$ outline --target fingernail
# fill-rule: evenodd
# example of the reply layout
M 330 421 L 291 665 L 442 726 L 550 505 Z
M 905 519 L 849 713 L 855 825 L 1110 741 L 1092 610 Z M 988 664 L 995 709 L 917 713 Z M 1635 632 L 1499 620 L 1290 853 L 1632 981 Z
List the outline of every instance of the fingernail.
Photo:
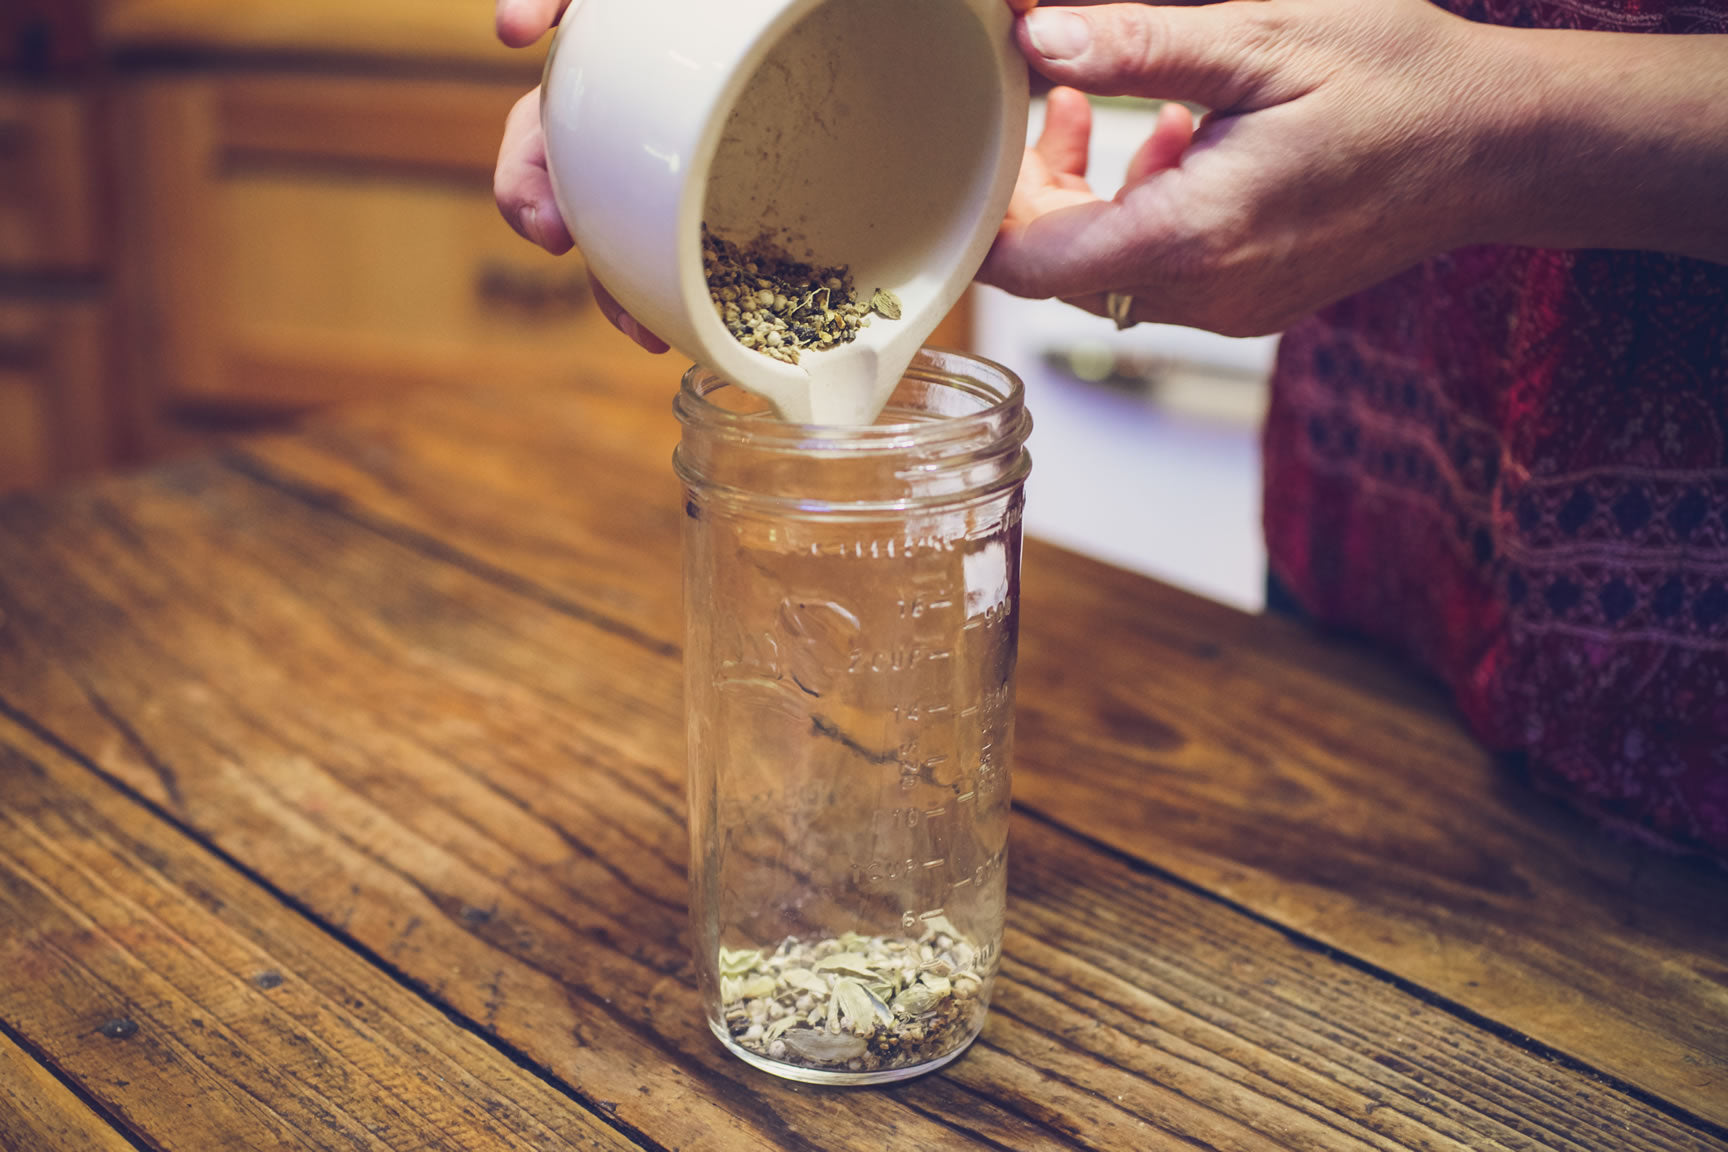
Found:
M 1034 50 L 1048 60 L 1068 60 L 1085 54 L 1091 43 L 1091 34 L 1088 21 L 1080 14 L 1059 9 L 1037 9 L 1026 16 L 1026 26 Z

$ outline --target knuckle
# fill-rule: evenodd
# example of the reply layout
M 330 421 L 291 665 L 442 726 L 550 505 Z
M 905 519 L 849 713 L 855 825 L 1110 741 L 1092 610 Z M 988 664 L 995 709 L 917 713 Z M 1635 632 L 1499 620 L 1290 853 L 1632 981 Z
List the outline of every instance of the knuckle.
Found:
M 1249 53 L 1261 55 L 1282 50 L 1291 44 L 1294 37 L 1303 30 L 1293 26 L 1287 11 L 1269 4 L 1255 4 L 1238 10 L 1238 36 L 1240 48 Z
M 1228 70 L 1228 84 L 1231 90 L 1243 94 L 1258 93 L 1260 99 L 1271 98 L 1281 92 L 1288 94 L 1310 83 L 1311 61 L 1304 60 L 1311 55 L 1310 30 L 1305 24 L 1295 21 L 1284 7 L 1268 4 L 1250 4 L 1237 10 L 1231 36 L 1234 63 Z
M 1116 14 L 1111 28 L 1105 30 L 1105 41 L 1112 46 L 1112 70 L 1118 86 L 1125 87 L 1138 77 L 1152 73 L 1164 64 L 1169 52 L 1171 33 L 1167 18 L 1157 7 L 1150 5 L 1131 5 Z

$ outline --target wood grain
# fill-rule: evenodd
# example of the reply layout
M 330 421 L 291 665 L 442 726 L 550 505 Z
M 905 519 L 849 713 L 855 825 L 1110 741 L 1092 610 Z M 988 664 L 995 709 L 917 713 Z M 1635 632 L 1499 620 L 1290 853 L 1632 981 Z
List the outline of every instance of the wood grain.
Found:
M 120 1133 L 76 1097 L 74 1093 L 4 1035 L 0 1033 L 0 1148 L 27 1150 L 31 1152 L 130 1152 L 132 1147 Z
M 1283 621 L 1260 620 L 1035 542 L 1026 553 L 1016 800 L 1023 806 L 1090 835 L 1484 1019 L 1711 1119 L 1728 1124 L 1728 875 L 1615 841 L 1529 789 L 1466 738 L 1432 690 L 1386 661 Z M 411 412 L 357 411 L 330 426 L 248 448 L 265 473 L 406 539 L 417 536 L 596 614 L 615 615 L 668 645 L 678 643 L 678 588 L 668 552 L 676 524 L 677 490 L 664 463 L 678 432 L 659 399 L 672 374 L 658 366 L 639 380 L 597 374 L 588 393 L 427 398 Z M 573 458 L 594 461 L 579 483 L 557 482 Z
M 518 1067 L 87 771 L 11 724 L 0 720 L 0 828 L 0 1008 L 8 1028 L 25 1037 L 152 1148 L 202 1150 L 222 1147 L 620 1149 L 638 1146 L 590 1111 Z
M 492 28 L 494 5 L 484 0 L 377 0 L 358 7 L 339 0 L 254 0 L 240 5 L 216 0 L 107 0 L 99 7 L 98 38 L 107 50 L 125 53 L 167 50 L 224 55 L 251 54 L 468 64 L 518 75 L 530 86 L 538 74 L 543 51 L 510 50 L 496 40 Z
M 1330 954 L 1263 917 L 1031 814 L 1015 824 L 1011 939 L 997 1006 L 982 1042 L 947 1073 L 880 1093 L 816 1092 L 767 1079 L 722 1053 L 698 1018 L 684 939 L 680 666 L 654 594 L 625 591 L 638 582 L 675 589 L 678 575 L 663 542 L 622 550 L 610 571 L 559 586 L 274 479 L 243 458 L 232 467 L 196 461 L 86 492 L 0 504 L 0 707 L 131 791 L 439 1006 L 654 1147 L 906 1147 L 1515 1148 L 1688 1149 L 1728 1147 L 1721 1131 L 1654 1096 L 1624 1091 L 1383 974 Z M 656 539 L 658 510 L 637 502 L 587 515 L 510 553 L 514 565 L 541 548 L 565 574 L 610 553 L 611 516 L 646 516 L 642 539 Z M 626 467 L 622 450 L 564 462 L 572 486 L 604 496 L 601 474 Z M 1408 741 L 1443 740 L 1446 727 L 1413 705 L 1391 701 L 1387 727 L 1412 726 Z M 467 442 L 479 451 L 488 439 L 469 423 Z M 402 465 L 382 444 L 373 465 Z
M 1280 621 L 1261 629 L 1272 645 L 1232 643 L 1236 613 L 1198 600 L 1184 611 L 1126 598 L 1134 582 L 1099 566 L 1070 561 L 1045 571 L 1031 565 L 1023 599 L 1029 618 L 1061 610 L 1070 620 L 1107 618 L 1115 637 L 1157 644 L 1158 660 L 1140 659 L 1137 643 L 1091 644 L 1084 629 L 1028 629 L 1025 635 L 1017 795 L 1060 822 L 1082 822 L 1095 836 L 1485 1017 L 1720 1122 L 1728 1120 L 1728 875 L 1711 866 L 1671 859 L 1611 838 L 1523 784 L 1449 725 L 1426 723 L 1439 709 L 1344 692 L 1308 635 Z M 1067 661 L 1091 660 L 1100 693 L 1059 674 Z M 1158 788 L 1135 786 L 1150 772 Z M 1265 651 L 1283 645 L 1293 660 Z

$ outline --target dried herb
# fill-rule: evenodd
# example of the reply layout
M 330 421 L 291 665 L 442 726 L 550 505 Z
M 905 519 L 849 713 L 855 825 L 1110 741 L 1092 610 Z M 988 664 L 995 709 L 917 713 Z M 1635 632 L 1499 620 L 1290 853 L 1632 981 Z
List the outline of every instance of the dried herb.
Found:
M 892 292 L 877 290 L 866 303 L 859 300 L 848 267 L 816 265 L 792 259 L 764 236 L 741 248 L 703 228 L 704 272 L 717 315 L 742 346 L 789 364 L 798 364 L 802 350 L 824 351 L 851 342 L 875 314 L 891 320 L 900 318 L 901 304 Z
M 870 304 L 871 310 L 889 320 L 899 320 L 902 313 L 901 303 L 895 294 L 886 290 L 878 290 L 872 297 Z
M 751 1052 L 791 1064 L 834 1071 L 865 1072 L 914 1066 L 948 1054 L 971 1038 L 983 1011 L 979 950 L 942 916 L 927 922 L 922 938 L 865 936 L 854 933 L 812 942 L 789 936 L 771 951 L 720 949 L 719 964 L 723 1011 L 733 1040 Z

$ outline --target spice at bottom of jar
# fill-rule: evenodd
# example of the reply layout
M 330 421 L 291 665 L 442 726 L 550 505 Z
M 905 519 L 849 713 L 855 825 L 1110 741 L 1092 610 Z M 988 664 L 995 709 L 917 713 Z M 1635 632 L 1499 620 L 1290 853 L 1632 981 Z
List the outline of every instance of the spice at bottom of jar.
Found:
M 748 1051 L 789 1065 L 843 1072 L 866 1072 L 911 1067 L 941 1058 L 965 1044 L 976 1032 L 984 1010 L 980 950 L 942 916 L 927 922 L 922 937 L 869 936 L 853 933 L 817 940 L 788 937 L 771 949 L 720 949 L 719 966 L 725 1023 L 732 1041 Z

